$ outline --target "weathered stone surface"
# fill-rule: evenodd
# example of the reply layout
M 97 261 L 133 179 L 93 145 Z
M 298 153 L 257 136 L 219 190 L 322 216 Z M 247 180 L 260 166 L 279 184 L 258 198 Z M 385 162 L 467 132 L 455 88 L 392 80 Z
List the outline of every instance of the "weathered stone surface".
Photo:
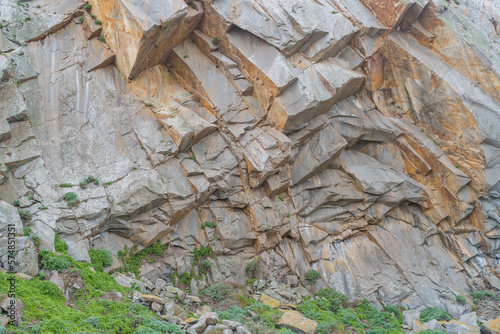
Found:
M 172 54 L 171 61 L 177 74 L 183 78 L 191 87 L 205 97 L 202 101 L 205 107 L 218 113 L 222 116 L 228 113 L 245 109 L 243 101 L 229 81 L 206 56 L 204 56 L 194 43 L 188 40 L 175 48 Z M 219 89 L 218 87 L 224 87 L 224 90 Z
M 262 294 L 260 298 L 260 301 L 264 304 L 270 307 L 274 308 L 278 308 L 280 305 L 280 301 L 275 299 L 271 297 L 266 295 L 267 294 Z
M 317 322 L 306 318 L 301 314 L 299 312 L 287 310 L 281 310 L 283 313 L 282 317 L 278 320 L 277 325 L 279 327 L 287 328 L 299 333 L 310 334 L 314 333 L 317 326 Z
M 103 29 L 108 42 L 117 55 L 117 65 L 128 78 L 133 79 L 145 69 L 164 62 L 168 57 L 172 49 L 189 35 L 196 25 L 201 17 L 199 11 L 187 5 L 184 1 L 169 1 L 167 5 L 158 1 L 152 1 L 147 3 L 138 3 L 127 1 L 118 0 L 103 3 L 98 1 L 91 2 L 103 20 Z
M 101 42 L 96 39 L 91 39 L 89 42 L 89 47 L 88 49 L 89 57 L 86 61 L 84 68 L 88 72 L 102 68 L 110 65 L 114 63 L 115 59 L 115 55 L 105 44 Z
M 88 249 L 109 249 L 115 258 L 107 272 L 121 267 L 118 251 L 138 245 L 137 251 L 156 242 L 169 245 L 168 256 L 140 264 L 145 286 L 165 302 L 172 297 L 186 298 L 185 292 L 163 284 L 173 273 L 198 272 L 190 253 L 201 246 L 212 248 L 214 255 L 207 258 L 212 267 L 204 282 L 190 284 L 193 292 L 217 282 L 246 282 L 245 265 L 259 254 L 259 270 L 276 282 L 297 283 L 311 267 L 321 273 L 316 288 L 327 286 L 346 294 L 351 302 L 368 297 L 379 309 L 386 305 L 402 305 L 411 310 L 436 305 L 458 318 L 468 307 L 455 302 L 455 295 L 467 296 L 470 288 L 500 287 L 494 268 L 500 248 L 500 150 L 498 89 L 500 85 L 497 28 L 499 19 L 491 2 L 438 3 L 389 1 L 273 0 L 162 1 L 93 0 L 91 13 L 82 12 L 82 2 L 55 1 L 50 3 L 1 1 L 0 65 L 0 194 L 8 221 L 18 209 L 4 204 L 19 201 L 19 208 L 33 213 L 29 226 L 40 239 L 40 248 L 54 251 L 55 232 L 69 244 L 68 254 L 80 261 L 89 261 Z M 307 296 L 279 286 L 258 284 L 254 287 L 285 305 Z M 27 237 L 17 237 L 25 272 L 35 275 L 38 268 L 35 248 Z M 159 308 L 154 300 L 154 310 L 168 315 L 165 319 L 179 324 L 187 315 L 173 306 Z M 449 324 L 450 330 L 478 330 L 471 316 Z M 406 325 L 441 329 L 439 322 L 419 324 L 418 317 Z M 80 201 L 68 206 L 65 194 L 73 191 Z M 123 285 L 131 284 L 132 277 L 116 275 Z M 2 237 L 0 247 L 4 269 L 6 248 Z M 99 181 L 78 186 L 91 174 Z M 244 331 L 240 324 L 231 324 L 231 331 Z M 95 38 L 102 33 L 110 48 Z M 57 186 L 62 183 L 72 183 L 71 189 Z M 197 300 L 189 297 L 185 300 L 194 306 Z M 212 221 L 217 227 L 200 226 Z M 99 26 L 89 13 L 103 22 Z M 23 224 L 15 217 L 18 230 Z
M 218 324 L 219 320 L 217 313 L 213 312 L 208 312 L 204 314 L 199 318 L 200 321 L 203 320 L 205 321 L 207 325 L 214 325 Z
M 8 29 L 6 29 L 8 38 L 19 42 L 39 40 L 55 32 L 69 24 L 74 18 L 83 14 L 83 7 L 86 3 L 82 1 L 57 0 L 43 4 L 45 6 L 32 6 L 23 3 L 19 6 L 17 2 L 7 1 L 2 1 L 2 12 L 0 19 L 5 23 L 9 23 Z
M 482 334 L 496 334 L 500 333 L 500 318 L 496 318 L 498 319 L 491 319 L 485 323 L 481 326 L 480 330 Z
M 227 36 L 230 44 L 235 50 L 231 53 L 236 55 L 239 59 L 239 64 L 253 77 L 261 75 L 265 76 L 266 82 L 273 94 L 278 95 L 282 93 L 286 88 L 296 80 L 298 72 L 286 58 L 286 57 L 275 48 L 252 34 L 242 30 L 236 29 L 229 32 Z
M 291 176 L 292 184 L 296 185 L 322 171 L 334 159 L 340 155 L 347 144 L 345 140 L 336 130 L 331 127 L 325 127 L 313 136 L 302 146 L 298 149 L 298 153 L 294 157 L 294 161 L 291 167 Z
M 270 121 L 284 130 L 294 130 L 302 127 L 313 118 L 327 111 L 333 104 L 346 97 L 356 92 L 360 87 L 364 80 L 362 75 L 358 73 L 344 68 L 332 59 L 330 59 L 310 66 L 300 73 L 297 80 L 282 94 L 275 100 L 269 112 L 268 117 Z

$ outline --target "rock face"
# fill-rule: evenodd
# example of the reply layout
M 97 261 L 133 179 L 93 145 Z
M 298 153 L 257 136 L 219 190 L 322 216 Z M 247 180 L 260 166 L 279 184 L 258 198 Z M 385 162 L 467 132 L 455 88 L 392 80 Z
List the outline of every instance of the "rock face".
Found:
M 248 280 L 245 267 L 257 255 L 257 270 L 280 282 L 296 277 L 304 284 L 304 275 L 311 267 L 321 274 L 317 287 L 328 286 L 346 294 L 351 301 L 368 296 L 376 305 L 401 304 L 410 309 L 434 305 L 456 316 L 466 309 L 455 301 L 457 295 L 489 287 L 500 289 L 500 119 L 499 87 L 500 61 L 497 28 L 500 12 L 488 1 L 476 2 L 332 0 L 217 0 L 213 1 L 151 0 L 91 0 L 90 12 L 83 2 L 62 0 L 44 3 L 0 0 L 0 157 L 0 252 L 2 264 L 6 253 L 4 225 L 14 223 L 27 265 L 19 270 L 36 276 L 36 253 L 30 239 L 20 236 L 22 228 L 30 226 L 42 249 L 54 250 L 55 232 L 69 245 L 68 253 L 80 261 L 89 261 L 89 248 L 106 248 L 116 257 L 109 271 L 119 267 L 118 251 L 136 246 L 138 251 L 157 242 L 169 245 L 169 256 L 141 266 L 143 277 L 153 282 L 192 270 L 192 250 L 210 246 L 216 257 L 210 259 L 209 283 Z M 304 332 L 315 331 L 289 312 L 283 325 Z M 68 192 L 75 193 L 79 201 L 74 206 L 66 200 Z M 197 329 L 216 325 L 208 320 Z M 132 284 L 132 278 L 122 278 L 123 284 Z M 92 175 L 97 182 L 83 182 Z M 280 304 L 280 296 L 269 296 Z

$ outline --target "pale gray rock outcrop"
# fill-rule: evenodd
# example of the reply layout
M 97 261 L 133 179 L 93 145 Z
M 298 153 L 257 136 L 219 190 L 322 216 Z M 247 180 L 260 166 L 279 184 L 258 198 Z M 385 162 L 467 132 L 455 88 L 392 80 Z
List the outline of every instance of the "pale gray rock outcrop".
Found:
M 91 0 L 92 12 L 85 13 L 82 2 L 57 1 L 41 5 L 0 0 L 0 52 L 0 141 L 0 219 L 14 221 L 18 232 L 29 226 L 40 239 L 40 249 L 54 250 L 55 232 L 69 245 L 68 253 L 79 261 L 89 261 L 89 248 L 111 250 L 115 262 L 105 270 L 114 271 L 122 265 L 116 254 L 126 247 L 140 250 L 157 242 L 168 245 L 168 256 L 141 265 L 142 278 L 155 282 L 198 269 L 192 262 L 194 248 L 211 247 L 214 256 L 208 258 L 211 268 L 205 283 L 248 281 L 245 265 L 258 255 L 259 271 L 276 280 L 301 284 L 308 269 L 317 269 L 321 277 L 316 287 L 328 286 L 346 294 L 351 302 L 367 296 L 378 307 L 401 304 L 413 310 L 435 305 L 458 317 L 466 307 L 455 302 L 454 296 L 467 294 L 471 288 L 500 285 L 493 268 L 498 265 L 500 246 L 500 140 L 495 45 L 490 19 L 497 10 L 465 0 L 463 5 L 410 1 L 361 2 L 354 0 L 263 1 L 259 0 L 165 1 Z M 36 275 L 36 252 L 29 238 L 17 236 L 27 266 L 19 270 Z M 189 330 L 199 333 L 216 323 L 200 321 Z M 13 201 L 33 215 L 22 222 Z M 291 295 L 285 290 L 271 291 L 274 297 L 289 301 Z M 480 28 L 488 38 L 477 39 L 475 48 L 468 45 Z M 66 201 L 66 193 L 75 193 L 79 201 L 73 205 Z M 180 293 L 159 287 L 168 299 Z M 117 276 L 123 285 L 133 284 L 132 278 Z M 466 37 L 457 20 L 472 28 Z M 157 306 L 155 310 L 171 315 L 172 309 Z M 98 182 L 83 182 L 92 175 Z M 233 331 L 241 326 L 227 323 Z

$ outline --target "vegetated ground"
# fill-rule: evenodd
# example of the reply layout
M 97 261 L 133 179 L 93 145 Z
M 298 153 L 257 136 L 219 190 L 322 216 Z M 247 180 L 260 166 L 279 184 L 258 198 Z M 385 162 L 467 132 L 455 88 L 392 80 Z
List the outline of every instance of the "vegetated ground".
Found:
M 132 296 L 138 287 L 128 288 L 119 285 L 112 276 L 104 271 L 103 267 L 111 265 L 112 259 L 108 251 L 100 250 L 90 250 L 91 264 L 77 262 L 66 254 L 67 245 L 56 236 L 56 248 L 58 255 L 48 251 L 40 251 L 39 256 L 40 267 L 49 271 L 56 270 L 64 282 L 64 286 L 67 293 L 65 298 L 61 289 L 47 279 L 42 272 L 31 280 L 16 278 L 16 294 L 24 305 L 22 323 L 15 326 L 0 327 L 0 333 L 109 333 L 128 334 L 185 333 L 179 326 L 163 321 L 147 307 L 139 303 L 132 303 Z M 315 333 L 322 334 L 338 333 L 375 334 L 403 334 L 402 323 L 402 314 L 404 308 L 397 306 L 386 306 L 384 310 L 378 310 L 366 299 L 348 305 L 346 296 L 331 289 L 320 289 L 302 301 L 297 308 L 304 316 L 319 323 Z M 272 308 L 251 297 L 245 285 L 220 283 L 203 289 L 199 294 L 202 304 L 217 312 L 220 318 L 240 322 L 253 333 L 266 334 L 292 334 L 289 329 L 277 328 L 277 323 L 283 313 L 281 310 Z M 167 247 L 156 244 L 139 252 L 134 253 L 129 250 L 121 254 L 125 264 L 121 271 L 129 270 L 137 273 L 141 263 L 151 257 L 162 256 Z M 474 301 L 473 310 L 478 312 L 479 317 L 492 318 L 498 316 L 499 298 L 490 292 L 479 291 L 471 294 Z M 422 311 L 420 320 L 424 322 L 431 319 L 446 320 L 452 319 L 446 312 L 435 308 L 429 308 Z M 177 312 L 184 312 L 188 316 L 195 317 L 200 305 L 190 304 L 182 300 L 175 300 Z M 201 279 L 192 272 L 185 275 L 175 275 L 176 286 L 188 291 L 190 279 Z M 201 267 L 204 259 L 212 255 L 209 249 L 197 250 L 194 263 Z M 10 274 L 0 273 L 0 294 L 8 293 L 10 286 L 8 279 Z M 440 334 L 427 330 L 424 334 Z M 247 283 L 252 284 L 255 277 Z

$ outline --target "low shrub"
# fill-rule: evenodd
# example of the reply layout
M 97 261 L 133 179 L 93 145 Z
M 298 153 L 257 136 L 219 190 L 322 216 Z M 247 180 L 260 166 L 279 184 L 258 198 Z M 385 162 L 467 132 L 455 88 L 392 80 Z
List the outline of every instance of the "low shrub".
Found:
M 438 321 L 448 321 L 452 319 L 450 315 L 447 312 L 436 307 L 429 307 L 422 310 L 420 316 L 420 322 L 424 323 L 430 321 L 434 319 Z
M 458 295 L 456 297 L 456 302 L 460 304 L 465 304 L 466 302 L 466 298 L 464 296 Z
M 201 228 L 204 229 L 207 227 L 214 228 L 216 228 L 217 224 L 214 222 L 207 221 L 207 222 L 201 224 Z
M 200 296 L 207 296 L 219 302 L 223 300 L 225 295 L 227 295 L 229 291 L 229 287 L 221 283 L 214 285 L 205 289 L 200 292 Z
M 31 219 L 33 215 L 29 210 L 18 209 L 19 216 L 20 216 L 23 221 L 27 221 L 31 220 Z
M 31 227 L 27 227 L 23 229 L 23 236 L 29 237 L 31 233 Z
M 224 319 L 233 321 L 242 322 L 249 316 L 247 312 L 241 308 L 237 306 L 232 306 L 227 309 L 228 310 L 222 311 L 217 311 L 217 315 L 218 313 L 220 320 Z
M 42 269 L 47 269 L 51 271 L 56 270 L 60 272 L 73 266 L 77 264 L 70 256 L 66 255 L 62 255 L 58 256 L 51 252 L 46 250 L 41 250 L 39 254 L 40 256 L 40 264 Z
M 477 302 L 482 300 L 488 297 L 492 297 L 492 299 L 495 295 L 493 293 L 486 291 L 476 291 L 471 294 L 471 295 L 474 300 L 474 302 Z
M 67 192 L 64 197 L 64 198 L 67 202 L 68 206 L 71 207 L 79 203 L 79 200 L 77 194 L 73 192 Z
M 313 269 L 309 269 L 306 273 L 305 275 L 305 279 L 308 284 L 311 285 L 315 284 L 320 277 L 320 276 L 319 272 Z
M 211 265 L 209 261 L 207 260 L 203 260 L 200 265 L 200 272 L 202 275 L 208 273 L 210 271 Z
M 89 255 L 91 259 L 92 267 L 93 265 L 94 269 L 102 272 L 104 267 L 106 267 L 110 266 L 113 262 L 113 258 L 111 252 L 107 250 L 101 249 L 95 250 L 97 249 L 90 249 L 89 251 Z
M 258 269 L 258 256 L 256 256 L 248 263 L 247 263 L 245 267 L 245 271 L 249 277 L 250 278 L 256 278 L 257 273 Z

